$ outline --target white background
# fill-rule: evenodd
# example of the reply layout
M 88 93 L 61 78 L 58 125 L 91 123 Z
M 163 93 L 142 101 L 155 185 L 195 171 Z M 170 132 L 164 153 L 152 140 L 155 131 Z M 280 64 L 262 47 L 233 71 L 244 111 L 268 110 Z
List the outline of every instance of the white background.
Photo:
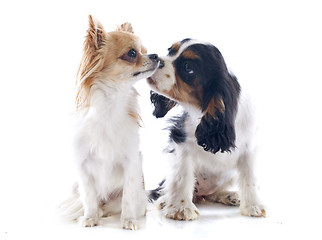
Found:
M 321 5 L 316 1 L 164 1 L 106 1 L 9 1 L 0 3 L 0 217 L 0 239 L 29 239 L 38 237 L 42 239 L 107 239 L 111 237 L 143 238 L 168 237 L 193 238 L 232 238 L 244 236 L 250 238 L 273 238 L 295 237 L 311 239 L 321 239 L 321 159 L 321 110 L 322 22 Z M 208 41 L 220 49 L 228 65 L 238 77 L 244 89 L 252 94 L 257 109 L 261 127 L 259 144 L 260 148 L 257 171 L 263 201 L 267 206 L 269 216 L 265 219 L 253 219 L 240 216 L 237 208 L 229 208 L 214 204 L 200 206 L 201 218 L 193 222 L 176 222 L 163 219 L 151 205 L 143 228 L 134 234 L 120 229 L 118 217 L 107 220 L 103 226 L 91 229 L 82 229 L 75 224 L 67 224 L 56 218 L 56 205 L 68 195 L 75 177 L 70 148 L 70 116 L 73 111 L 75 79 L 87 26 L 88 13 L 101 21 L 107 31 L 113 30 L 115 26 L 127 21 L 131 23 L 150 53 L 166 54 L 172 43 L 187 37 Z M 161 129 L 166 126 L 165 120 L 157 120 L 152 117 L 149 99 L 149 89 L 144 80 L 135 85 L 140 93 L 141 115 L 145 124 L 141 131 L 141 147 L 144 157 L 144 170 L 147 189 L 155 188 L 165 175 L 166 160 L 162 152 L 167 140 L 167 133 Z

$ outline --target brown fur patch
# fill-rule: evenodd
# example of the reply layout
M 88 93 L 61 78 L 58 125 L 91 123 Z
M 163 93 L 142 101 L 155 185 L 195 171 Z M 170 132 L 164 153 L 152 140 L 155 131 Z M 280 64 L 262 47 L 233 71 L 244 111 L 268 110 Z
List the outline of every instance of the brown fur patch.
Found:
M 128 112 L 129 116 L 133 119 L 135 120 L 139 127 L 142 127 L 143 123 L 142 125 L 143 121 L 135 107 L 134 108 L 130 108 Z M 136 89 L 134 88 L 132 88 L 134 92 L 136 98 L 139 95 Z M 144 179 L 143 180 L 144 182 Z
M 176 74 L 176 82 L 173 86 L 171 90 L 167 92 L 165 92 L 165 94 L 174 99 L 180 102 L 183 102 L 188 103 L 195 106 L 200 109 L 201 109 L 201 105 L 203 94 L 203 88 L 198 84 L 198 80 L 196 79 L 192 85 L 189 85 L 182 80 L 179 76 L 180 75 Z M 222 98 L 214 99 L 216 98 L 211 98 L 210 102 L 205 110 L 205 112 L 215 118 L 216 116 L 216 112 L 218 111 L 222 113 L 224 113 L 225 109 L 225 106 Z
M 131 33 L 134 34 L 134 31 L 132 26 L 131 23 L 127 22 L 125 23 L 124 23 L 117 27 L 117 31 L 122 31 L 127 33 Z M 141 50 L 142 54 L 147 54 L 147 49 L 143 46 L 141 46 Z
M 225 107 L 224 103 L 222 99 L 223 98 L 214 99 L 214 96 L 210 101 L 205 111 L 207 113 L 213 117 L 214 118 L 216 118 L 216 111 L 221 111 L 219 112 L 224 113 Z
M 169 54 L 170 56 L 175 55 L 178 51 L 181 45 L 181 43 L 179 42 L 174 43 L 171 47 L 171 48 L 167 49 L 169 50 Z
M 174 84 L 171 90 L 165 93 L 170 97 L 180 102 L 183 102 L 191 104 L 199 108 L 201 108 L 202 90 L 201 86 L 191 86 L 186 83 L 176 74 L 176 84 Z
M 133 49 L 137 51 L 138 55 L 141 47 L 142 46 L 138 45 L 139 41 L 138 37 L 132 34 L 127 33 L 122 31 L 115 31 L 113 32 L 109 32 L 109 37 L 108 41 L 107 46 L 109 49 L 109 55 L 115 58 L 117 57 L 120 58 L 125 54 L 127 54 L 129 50 Z
M 177 52 L 179 49 L 181 45 L 180 42 L 177 42 L 173 44 L 171 48 L 173 48 L 171 49 Z
M 142 176 L 142 185 L 144 191 L 145 189 L 145 182 L 143 174 Z
M 108 69 L 108 65 L 115 64 L 118 59 L 124 59 L 124 56 L 127 55 L 129 50 L 134 49 L 137 53 L 137 57 L 131 61 L 125 61 L 125 63 L 132 67 L 136 66 L 138 70 L 140 68 L 141 68 L 144 60 L 141 55 L 146 53 L 146 49 L 142 44 L 141 46 L 141 42 L 138 37 L 132 34 L 127 33 L 120 31 L 109 32 L 108 51 L 108 55 L 112 57 L 114 57 L 107 61 L 106 62 L 106 66 Z M 135 68 L 131 69 L 135 72 Z
M 176 212 L 173 218 L 175 220 L 184 220 L 184 213 L 181 211 L 177 211 L 179 212 Z
M 185 58 L 188 59 L 195 59 L 199 58 L 198 55 L 196 55 L 193 51 L 189 50 L 184 51 L 181 55 Z
M 141 127 L 141 121 L 142 121 L 141 117 L 137 113 L 133 111 L 129 111 L 129 113 L 128 113 L 130 117 L 134 119 L 139 126 Z
M 161 202 L 159 206 L 159 208 L 160 210 L 164 208 L 166 206 L 165 202 Z

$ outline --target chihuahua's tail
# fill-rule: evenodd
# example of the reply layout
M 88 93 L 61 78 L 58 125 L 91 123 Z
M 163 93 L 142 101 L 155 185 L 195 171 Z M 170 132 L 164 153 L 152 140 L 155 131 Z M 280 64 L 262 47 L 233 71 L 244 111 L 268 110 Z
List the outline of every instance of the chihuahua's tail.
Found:
M 78 218 L 84 215 L 84 210 L 83 205 L 80 199 L 80 196 L 78 192 L 78 187 L 77 185 L 73 187 L 73 191 L 70 197 L 62 202 L 63 203 L 60 203 L 58 207 L 60 214 L 64 220 L 69 221 L 77 221 Z

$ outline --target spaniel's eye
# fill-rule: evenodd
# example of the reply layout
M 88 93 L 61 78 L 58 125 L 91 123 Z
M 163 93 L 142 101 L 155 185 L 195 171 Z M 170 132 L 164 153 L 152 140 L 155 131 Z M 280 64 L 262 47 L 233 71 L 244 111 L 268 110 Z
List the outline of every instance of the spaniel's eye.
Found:
M 185 62 L 184 67 L 184 71 L 190 75 L 194 74 L 194 71 L 187 62 L 186 64 Z
M 137 55 L 137 53 L 134 49 L 130 49 L 132 50 L 129 50 L 128 55 L 130 58 L 135 59 Z

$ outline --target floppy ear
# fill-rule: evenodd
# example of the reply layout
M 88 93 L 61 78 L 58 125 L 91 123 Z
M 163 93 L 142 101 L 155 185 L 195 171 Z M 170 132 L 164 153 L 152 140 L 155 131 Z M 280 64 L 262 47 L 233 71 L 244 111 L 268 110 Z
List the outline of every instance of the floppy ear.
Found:
M 163 96 L 158 94 L 151 90 L 150 93 L 150 99 L 153 104 L 155 108 L 153 112 L 153 115 L 157 118 L 161 118 L 165 116 L 169 110 L 171 110 L 175 105 L 176 107 L 177 103 Z
M 225 79 L 225 85 L 219 94 L 212 95 L 207 102 L 207 106 L 205 106 L 203 118 L 202 116 L 200 123 L 197 127 L 195 132 L 195 136 L 199 145 L 203 147 L 205 151 L 213 152 L 214 154 L 219 151 L 222 152 L 229 152 L 236 147 L 235 142 L 236 135 L 235 134 L 235 118 L 237 110 L 237 106 L 240 89 L 237 79 L 229 75 L 228 79 Z
M 126 22 L 124 23 L 119 26 L 117 26 L 117 30 L 120 31 L 126 32 L 134 34 L 133 28 L 131 24 L 132 23 Z

